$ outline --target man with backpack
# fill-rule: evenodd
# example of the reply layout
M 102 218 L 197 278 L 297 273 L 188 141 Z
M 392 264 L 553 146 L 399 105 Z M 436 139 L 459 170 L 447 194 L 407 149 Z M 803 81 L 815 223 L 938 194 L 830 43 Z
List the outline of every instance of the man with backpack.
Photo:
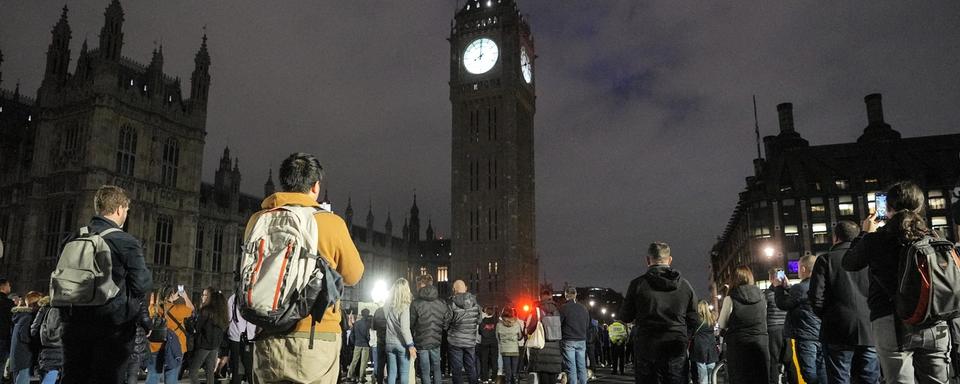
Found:
M 931 287 L 950 289 L 945 296 L 940 290 L 927 291 L 928 305 L 950 304 L 956 310 L 957 293 L 952 290 L 960 287 L 960 280 L 941 280 L 945 277 L 956 279 L 958 275 L 956 260 L 957 255 L 952 243 L 934 240 L 922 214 L 926 195 L 916 184 L 908 181 L 895 183 L 887 192 L 887 222 L 881 227 L 875 213 L 871 213 L 861 224 L 862 232 L 852 242 L 842 261 L 842 267 L 848 271 L 857 271 L 869 267 L 870 282 L 868 304 L 873 334 L 884 379 L 886 383 L 946 383 L 948 379 L 948 351 L 950 342 L 949 327 L 942 318 L 914 319 L 913 314 L 923 315 L 931 313 L 918 307 L 920 295 L 902 289 L 924 278 L 929 279 Z M 928 268 L 908 267 L 917 258 L 923 259 Z M 938 273 L 929 273 L 929 269 L 942 263 L 945 267 Z M 938 257 L 933 263 L 928 263 L 931 257 Z M 909 308 L 909 300 L 913 300 L 913 308 Z
M 122 230 L 130 208 L 130 199 L 122 188 L 108 185 L 97 189 L 94 198 L 94 211 L 98 214 L 66 244 L 51 279 L 51 295 L 52 305 L 60 308 L 63 327 L 63 384 L 80 383 L 119 383 L 126 379 L 125 363 L 132 353 L 137 321 L 141 304 L 152 289 L 152 276 L 146 266 L 140 241 Z M 85 281 L 96 293 L 97 300 L 91 305 L 70 294 L 80 287 L 70 284 L 82 280 L 69 275 L 91 255 L 80 252 L 84 247 L 83 243 L 93 245 L 97 252 L 97 266 L 99 271 L 111 271 L 111 275 L 101 280 Z M 108 286 L 114 288 L 108 292 L 100 292 L 99 288 Z
M 341 314 L 339 297 L 344 285 L 351 286 L 359 282 L 364 270 L 363 263 L 343 219 L 329 211 L 322 209 L 317 201 L 323 180 L 323 169 L 316 157 L 305 153 L 294 153 L 284 160 L 279 171 L 280 191 L 269 196 L 261 204 L 263 210 L 250 217 L 244 236 L 244 248 L 238 271 L 239 289 L 245 299 L 240 304 L 244 317 L 262 328 L 254 344 L 254 373 L 258 383 L 302 383 L 333 384 L 337 382 L 340 368 L 341 330 Z M 281 318 L 262 317 L 272 312 L 270 307 L 288 309 Z M 297 297 L 290 294 L 294 291 L 301 292 Z M 301 308 L 310 312 L 298 312 Z
M 850 241 L 860 233 L 860 227 L 850 220 L 841 220 L 835 225 L 833 236 L 834 244 L 829 252 L 817 258 L 810 281 L 809 302 L 812 309 L 821 318 L 823 326 L 820 331 L 820 339 L 823 344 L 824 359 L 826 366 L 827 382 L 834 384 L 847 384 L 851 382 L 851 377 L 864 383 L 875 383 L 879 381 L 880 369 L 869 319 L 869 309 L 867 305 L 867 292 L 869 288 L 869 277 L 867 271 L 849 272 L 842 269 L 842 258 L 850 246 Z
M 633 322 L 636 336 L 631 337 L 634 342 L 635 379 L 639 383 L 679 384 L 687 381 L 686 354 L 689 337 L 694 332 L 700 321 L 697 311 L 697 297 L 690 283 L 671 267 L 672 259 L 670 248 L 666 243 L 656 242 L 649 245 L 646 258 L 649 269 L 645 274 L 633 280 L 630 284 L 617 318 L 626 322 Z

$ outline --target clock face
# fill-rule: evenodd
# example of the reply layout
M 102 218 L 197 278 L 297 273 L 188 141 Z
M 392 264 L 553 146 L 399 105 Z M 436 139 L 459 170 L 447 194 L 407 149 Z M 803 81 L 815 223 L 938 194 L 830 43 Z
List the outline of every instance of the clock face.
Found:
M 483 37 L 475 40 L 470 43 L 465 50 L 463 56 L 463 63 L 467 71 L 473 74 L 482 74 L 487 72 L 495 65 L 498 60 L 499 55 L 499 51 L 498 47 L 494 41 L 488 38 Z
M 520 59 L 521 69 L 522 75 L 526 83 L 531 83 L 533 74 L 532 69 L 532 63 L 531 63 L 525 47 L 521 47 Z

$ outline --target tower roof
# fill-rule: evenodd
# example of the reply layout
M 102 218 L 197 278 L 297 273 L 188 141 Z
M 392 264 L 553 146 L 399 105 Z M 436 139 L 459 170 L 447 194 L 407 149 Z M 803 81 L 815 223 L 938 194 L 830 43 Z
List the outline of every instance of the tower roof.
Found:
M 65 4 L 62 10 L 61 17 L 55 25 L 53 29 L 53 35 L 65 35 L 69 36 L 71 31 L 69 26 L 68 19 L 68 8 Z
M 120 3 L 119 0 L 112 0 L 108 6 L 105 11 L 105 17 L 111 18 L 118 17 L 122 19 L 124 15 L 124 12 Z
M 413 197 L 413 202 L 412 206 L 410 210 L 411 216 L 417 216 L 419 212 L 419 209 L 417 205 L 417 196 L 415 191 Z
M 209 65 L 210 63 L 210 58 L 207 46 L 207 35 L 205 31 L 202 37 L 202 43 L 200 48 L 196 54 L 195 58 L 195 62 L 198 66 L 202 64 Z

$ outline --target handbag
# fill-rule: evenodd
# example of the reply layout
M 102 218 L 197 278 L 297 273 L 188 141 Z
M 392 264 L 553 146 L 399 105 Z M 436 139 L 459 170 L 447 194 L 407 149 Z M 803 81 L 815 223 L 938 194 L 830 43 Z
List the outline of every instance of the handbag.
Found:
M 537 324 L 534 332 L 528 336 L 526 344 L 527 348 L 538 349 L 543 349 L 546 341 L 544 329 L 541 321 L 540 320 L 541 315 L 538 307 L 537 312 Z
M 150 334 L 148 338 L 149 342 L 161 343 L 166 341 L 166 334 L 167 330 L 166 323 L 163 317 L 158 316 L 156 317 L 151 317 L 151 323 Z

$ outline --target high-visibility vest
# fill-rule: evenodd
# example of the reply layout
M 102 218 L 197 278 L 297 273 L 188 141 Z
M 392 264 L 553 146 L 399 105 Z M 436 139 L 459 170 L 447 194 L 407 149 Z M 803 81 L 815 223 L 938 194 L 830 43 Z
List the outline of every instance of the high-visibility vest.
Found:
M 622 322 L 616 321 L 609 326 L 608 330 L 610 341 L 614 344 L 618 345 L 622 345 L 626 344 L 628 333 L 626 327 Z

